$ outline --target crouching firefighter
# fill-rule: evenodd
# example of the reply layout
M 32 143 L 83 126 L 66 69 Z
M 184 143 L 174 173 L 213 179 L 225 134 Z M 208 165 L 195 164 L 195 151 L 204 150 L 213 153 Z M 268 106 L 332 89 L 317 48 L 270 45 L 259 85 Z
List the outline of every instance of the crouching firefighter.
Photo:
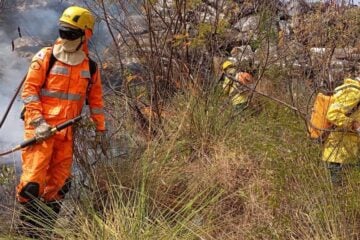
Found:
M 52 47 L 41 49 L 33 58 L 24 84 L 21 96 L 25 107 L 24 117 L 25 131 L 25 140 L 35 137 L 40 141 L 22 150 L 22 174 L 17 189 L 17 198 L 22 207 L 20 214 L 21 223 L 19 227 L 20 233 L 32 237 L 38 237 L 51 231 L 61 207 L 61 201 L 69 190 L 73 149 L 73 129 L 69 127 L 58 132 L 51 136 L 51 127 L 80 115 L 85 101 L 89 103 L 91 117 L 96 125 L 96 140 L 101 145 L 105 127 L 105 119 L 103 111 L 102 86 L 99 71 L 95 63 L 88 56 L 87 42 L 92 35 L 95 22 L 94 16 L 86 9 L 74 5 L 65 10 L 59 20 L 59 37 Z
M 358 77 L 354 79 L 346 78 L 343 84 L 335 89 L 335 93 L 333 96 L 333 100 L 327 112 L 326 117 L 334 127 L 334 131 L 331 132 L 325 142 L 322 158 L 326 163 L 327 167 L 329 170 L 332 183 L 338 186 L 343 184 L 343 174 L 344 169 L 350 169 L 359 167 L 360 139 L 360 78 Z
M 229 59 L 225 61 L 222 65 L 222 69 L 224 73 L 223 82 L 222 87 L 224 92 L 230 99 L 233 106 L 236 110 L 242 111 L 247 107 L 249 98 L 249 89 L 254 85 L 254 79 L 252 75 L 248 72 L 238 71 L 235 60 Z M 233 78 L 229 78 L 230 75 Z

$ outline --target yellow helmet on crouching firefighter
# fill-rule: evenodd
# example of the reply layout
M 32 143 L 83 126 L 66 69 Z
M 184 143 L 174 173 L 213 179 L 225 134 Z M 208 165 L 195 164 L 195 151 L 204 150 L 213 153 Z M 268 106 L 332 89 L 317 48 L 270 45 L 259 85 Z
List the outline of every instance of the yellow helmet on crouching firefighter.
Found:
M 90 11 L 84 8 L 76 6 L 71 6 L 66 9 L 65 10 L 59 20 L 61 22 L 69 24 L 75 27 L 79 28 L 84 31 L 87 29 L 93 31 L 95 20 L 94 16 L 90 13 Z
M 231 61 L 227 60 L 222 64 L 222 69 L 225 70 L 230 67 L 233 67 L 234 65 L 235 64 Z

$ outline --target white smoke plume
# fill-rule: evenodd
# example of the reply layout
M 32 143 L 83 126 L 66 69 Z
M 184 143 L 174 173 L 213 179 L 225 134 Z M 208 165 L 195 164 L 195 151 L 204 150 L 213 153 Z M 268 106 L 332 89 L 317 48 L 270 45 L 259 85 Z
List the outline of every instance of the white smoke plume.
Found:
M 0 47 L 1 51 L 0 56 L 0 116 L 2 117 L 8 104 L 10 100 L 14 94 L 18 84 L 21 82 L 22 78 L 26 71 L 26 65 L 28 64 L 25 59 L 19 58 L 16 53 L 11 51 L 11 41 L 6 35 L 4 31 L 0 30 Z M 22 139 L 22 135 L 23 129 L 21 120 L 19 118 L 19 112 L 21 107 L 19 101 L 17 100 L 9 114 L 7 119 L 5 123 L 0 130 L 0 150 L 4 150 L 9 147 L 14 143 Z
M 33 39 L 32 42 L 37 41 L 36 39 L 44 40 L 51 43 L 57 36 L 56 28 L 57 20 L 61 12 L 65 8 L 64 4 L 59 4 L 60 1 L 23 1 L 23 5 L 16 5 L 16 1 L 14 1 L 14 7 L 8 9 L 1 14 L 0 25 L 0 117 L 3 117 L 6 109 L 17 88 L 27 71 L 29 63 L 29 59 L 21 57 L 25 55 L 30 56 L 42 48 L 41 43 L 36 47 L 27 48 L 25 47 L 19 48 L 15 44 L 15 51 L 12 51 L 12 42 L 17 43 L 22 42 L 15 38 L 19 38 L 18 27 L 20 27 L 20 31 L 23 38 L 30 42 L 29 39 Z M 20 97 L 18 96 L 4 124 L 0 130 L 0 152 L 7 150 L 23 140 L 23 122 L 19 118 L 22 106 Z M 16 152 L 16 157 L 20 154 Z M 4 162 L 2 158 L 1 162 Z

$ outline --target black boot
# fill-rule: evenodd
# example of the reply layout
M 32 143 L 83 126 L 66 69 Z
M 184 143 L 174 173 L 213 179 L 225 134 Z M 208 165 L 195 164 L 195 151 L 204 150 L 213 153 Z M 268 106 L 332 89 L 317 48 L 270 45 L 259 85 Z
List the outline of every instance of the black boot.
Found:
M 48 202 L 44 204 L 43 208 L 40 209 L 40 213 L 42 220 L 42 224 L 43 232 L 46 237 L 51 237 L 51 236 L 53 233 L 54 226 L 57 220 L 59 212 L 60 212 L 61 208 L 61 202 L 55 201 L 51 201 L 53 202 Z
M 50 239 L 53 232 L 53 229 L 59 213 L 61 208 L 61 203 L 56 201 L 44 203 L 37 200 L 32 200 L 22 205 L 23 205 L 23 209 L 20 212 L 20 220 L 21 222 L 18 228 L 19 233 L 24 236 L 31 238 L 38 239 Z
M 343 185 L 342 168 L 342 164 L 338 163 L 329 163 L 327 166 L 328 170 L 329 168 L 330 177 L 332 184 L 337 187 Z
M 22 204 L 22 208 L 20 211 L 20 223 L 17 228 L 18 228 L 19 235 L 20 234 L 27 237 L 36 239 L 40 238 L 41 232 L 40 234 L 41 223 L 40 225 L 41 221 L 39 214 L 39 207 L 41 203 L 38 199 L 34 199 Z

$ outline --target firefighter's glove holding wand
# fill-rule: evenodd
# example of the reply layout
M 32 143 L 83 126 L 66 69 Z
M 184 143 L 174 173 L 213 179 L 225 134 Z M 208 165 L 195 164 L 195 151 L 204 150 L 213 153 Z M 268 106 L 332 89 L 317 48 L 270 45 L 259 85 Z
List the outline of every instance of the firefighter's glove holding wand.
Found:
M 35 136 L 38 141 L 44 140 L 45 139 L 51 136 L 53 134 L 52 130 L 51 132 L 52 126 L 47 123 L 43 118 L 38 118 L 32 122 L 32 124 L 35 128 Z

